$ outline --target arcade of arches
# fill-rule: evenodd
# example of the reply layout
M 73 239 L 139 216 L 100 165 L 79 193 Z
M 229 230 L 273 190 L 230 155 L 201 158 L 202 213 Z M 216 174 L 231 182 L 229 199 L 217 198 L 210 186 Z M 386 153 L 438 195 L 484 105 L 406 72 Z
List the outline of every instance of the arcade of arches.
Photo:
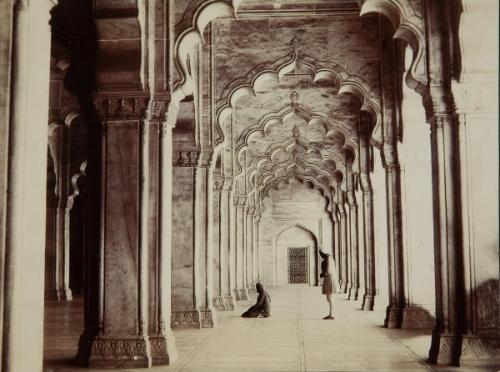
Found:
M 2 371 L 42 371 L 44 313 L 57 323 L 50 310 L 69 303 L 81 322 L 81 337 L 72 344 L 77 361 L 89 367 L 145 367 L 175 363 L 177 330 L 218 327 L 218 318 L 240 309 L 255 293 L 255 283 L 262 282 L 266 287 L 320 285 L 318 248 L 331 252 L 340 287 L 338 296 L 357 304 L 360 318 L 377 308 L 386 310 L 379 322 L 389 329 L 433 329 L 428 346 L 430 364 L 460 366 L 500 366 L 500 346 L 498 226 L 498 31 L 498 3 L 494 0 L 157 0 L 147 1 L 121 0 L 7 0 L 0 3 L 0 174 L 0 296 Z

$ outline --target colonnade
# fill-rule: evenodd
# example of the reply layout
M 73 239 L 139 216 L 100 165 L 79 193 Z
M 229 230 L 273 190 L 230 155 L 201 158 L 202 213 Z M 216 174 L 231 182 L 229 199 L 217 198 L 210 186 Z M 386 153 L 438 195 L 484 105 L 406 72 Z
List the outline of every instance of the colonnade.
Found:
M 198 150 L 181 151 L 174 148 L 173 135 L 176 113 L 166 108 L 170 99 L 149 92 L 126 96 L 110 89 L 96 95 L 94 111 L 82 107 L 89 128 L 88 197 L 95 202 L 87 210 L 88 234 L 86 264 L 85 328 L 79 343 L 79 359 L 92 366 L 146 367 L 173 362 L 176 354 L 171 326 L 197 324 L 200 328 L 216 325 L 213 307 L 232 311 L 235 299 L 244 300 L 259 277 L 258 239 L 259 219 L 258 206 L 251 204 L 242 189 L 226 179 L 220 191 L 220 229 L 214 232 L 210 210 L 213 199 L 211 154 Z M 491 218 L 497 214 L 495 183 L 479 173 L 475 161 L 482 160 L 495 170 L 498 145 L 494 139 L 481 137 L 478 128 L 483 122 L 494 128 L 497 112 L 481 102 L 471 106 L 466 97 L 481 94 L 479 71 L 463 83 L 452 82 L 450 61 L 440 20 L 446 18 L 440 5 L 429 1 L 426 24 L 433 49 L 428 58 L 429 83 L 423 101 L 430 130 L 434 231 L 436 323 L 430 353 L 431 360 L 439 364 L 478 363 L 494 364 L 498 359 L 498 324 L 494 318 L 499 296 L 491 302 L 491 295 L 498 287 L 498 229 L 490 227 L 483 233 L 481 209 Z M 9 129 L 2 132 L 6 166 L 2 168 L 1 263 L 2 369 L 41 371 L 43 336 L 43 271 L 46 219 L 46 157 L 49 135 L 47 127 L 50 35 L 48 24 L 50 1 L 31 2 L 17 1 L 15 7 L 5 9 L 14 21 L 0 35 L 12 47 L 1 54 L 1 62 L 12 75 L 6 90 L 12 94 L 2 98 L 1 114 Z M 342 292 L 358 300 L 360 284 L 359 240 L 362 236 L 365 257 L 363 309 L 371 310 L 376 303 L 376 251 L 385 248 L 375 246 L 373 195 L 369 171 L 370 153 L 365 120 L 361 117 L 359 181 L 363 196 L 361 202 L 355 198 L 355 178 L 351 167 L 347 169 L 346 190 L 335 194 L 334 213 L 334 247 Z M 381 150 L 386 178 L 389 272 L 389 305 L 387 309 L 386 327 L 403 327 L 420 311 L 412 306 L 405 288 L 407 279 L 403 234 L 400 166 L 397 151 L 399 139 L 394 125 L 386 125 Z M 59 183 L 67 170 L 56 163 L 59 195 L 55 220 L 57 263 L 56 297 L 69 299 L 67 288 L 67 211 L 63 204 L 66 197 Z M 186 292 L 176 294 L 173 238 L 176 218 L 187 222 L 192 235 L 189 273 L 183 272 L 193 282 Z M 217 297 L 213 292 L 213 233 L 219 234 L 219 268 L 220 286 Z M 192 207 L 185 217 L 175 213 L 175 195 L 180 195 Z M 394 110 L 385 106 L 384 122 L 396 121 Z M 182 298 L 186 309 L 172 309 L 172 298 Z M 173 185 L 180 177 L 190 180 L 179 191 Z M 493 267 L 481 272 L 485 258 L 493 258 Z M 481 195 L 486 190 L 493 195 L 486 206 Z M 472 179 L 484 181 L 489 185 L 473 186 Z M 52 144 L 53 159 L 61 149 Z M 361 227 L 357 213 L 362 213 L 364 223 Z M 30 358 L 25 358 L 25 350 L 30 350 Z

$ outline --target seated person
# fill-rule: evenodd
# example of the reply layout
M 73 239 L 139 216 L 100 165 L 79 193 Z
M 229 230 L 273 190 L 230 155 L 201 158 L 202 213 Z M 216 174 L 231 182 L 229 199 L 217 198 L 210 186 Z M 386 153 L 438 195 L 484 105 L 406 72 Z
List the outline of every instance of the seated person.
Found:
M 265 291 L 263 286 L 260 282 L 256 284 L 256 289 L 258 296 L 256 304 L 251 307 L 245 312 L 240 316 L 247 318 L 253 318 L 261 316 L 266 318 L 271 316 L 270 311 L 270 304 L 271 300 L 269 294 Z

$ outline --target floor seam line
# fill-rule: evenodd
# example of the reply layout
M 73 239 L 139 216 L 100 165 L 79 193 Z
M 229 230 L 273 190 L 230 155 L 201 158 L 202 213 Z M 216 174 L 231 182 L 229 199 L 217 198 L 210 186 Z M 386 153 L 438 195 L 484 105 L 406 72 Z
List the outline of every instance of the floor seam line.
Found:
M 218 334 L 225 323 L 229 323 L 232 319 L 230 319 L 222 323 L 218 328 L 217 326 L 213 328 L 212 327 L 213 331 L 206 335 L 206 337 L 201 341 L 199 346 L 195 348 L 188 358 L 183 362 L 176 368 L 174 368 L 172 372 L 177 372 L 181 370 L 181 368 L 185 367 L 189 362 L 193 360 L 194 357 L 198 355 L 203 348 L 208 344 L 210 338 L 215 335 Z
M 303 331 L 302 306 L 302 300 L 300 290 L 298 290 L 298 294 L 299 304 L 298 308 L 299 310 L 298 314 L 299 316 L 299 334 L 300 358 L 299 369 L 301 372 L 303 371 L 307 371 L 306 361 L 305 354 L 304 335 Z
M 434 368 L 423 359 L 411 349 L 397 338 L 390 335 L 388 331 L 385 329 L 378 329 L 383 333 L 390 339 L 394 342 L 400 345 L 408 352 L 421 364 L 425 366 L 428 370 L 433 371 L 438 371 Z

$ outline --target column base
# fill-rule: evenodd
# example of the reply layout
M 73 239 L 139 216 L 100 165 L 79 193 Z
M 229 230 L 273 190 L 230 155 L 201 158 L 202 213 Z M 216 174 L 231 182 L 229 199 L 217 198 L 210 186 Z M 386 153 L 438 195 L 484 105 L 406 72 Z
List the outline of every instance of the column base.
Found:
M 204 328 L 214 328 L 217 322 L 216 321 L 216 316 L 212 309 L 203 309 L 205 310 L 200 310 L 201 320 L 201 327 Z
M 408 329 L 434 329 L 435 325 L 435 321 L 431 314 L 426 310 L 421 308 L 413 307 L 407 307 L 403 309 L 402 318 L 401 328 Z
M 67 301 L 69 301 L 73 300 L 72 292 L 71 289 L 67 288 L 68 289 L 45 289 L 45 300 Z
M 256 290 L 255 285 L 247 285 L 248 291 L 248 293 L 254 295 L 252 294 L 256 294 Z
M 174 336 L 172 332 L 166 332 L 162 335 L 157 335 L 149 337 L 151 348 L 152 362 L 153 366 L 162 365 L 168 365 L 173 363 L 177 358 L 177 353 Z
M 171 329 L 179 329 L 192 328 L 197 329 L 201 328 L 201 318 L 200 311 L 196 310 L 186 310 L 182 311 L 172 311 L 171 318 Z
M 384 327 L 389 328 L 400 328 L 401 326 L 401 309 L 399 308 L 388 306 L 386 310 L 386 317 L 384 321 Z
M 234 291 L 233 289 L 234 295 L 235 300 L 239 301 L 240 299 L 240 294 L 239 290 L 235 289 Z
M 214 308 L 218 311 L 223 311 L 227 310 L 225 308 L 224 297 L 220 296 L 218 296 L 213 298 L 213 304 Z
M 363 299 L 362 305 L 361 309 L 367 311 L 372 311 L 374 310 L 375 300 L 375 295 L 364 294 Z
M 89 368 L 150 368 L 152 365 L 152 359 L 150 343 L 147 337 L 129 338 L 96 337 L 92 343 L 90 355 L 88 362 Z
M 352 300 L 354 301 L 358 300 L 359 288 L 350 287 L 348 291 L 348 300 Z
M 348 293 L 349 285 L 349 283 L 347 282 L 343 283 L 342 282 L 340 289 L 341 287 L 341 293 Z
M 429 353 L 429 361 L 434 364 L 440 365 L 459 366 L 460 353 L 461 345 L 461 337 L 458 335 L 446 334 L 434 331 L 432 335 L 431 347 Z
M 500 365 L 500 337 L 497 335 L 463 335 L 462 340 L 460 361 L 460 366 L 472 366 L 498 368 Z
M 228 295 L 224 297 L 224 303 L 225 311 L 234 311 L 235 309 L 235 300 L 234 296 L 230 295 Z
M 244 288 L 244 289 L 239 290 L 239 296 L 238 300 L 243 301 L 248 300 L 249 298 L 248 289 Z

